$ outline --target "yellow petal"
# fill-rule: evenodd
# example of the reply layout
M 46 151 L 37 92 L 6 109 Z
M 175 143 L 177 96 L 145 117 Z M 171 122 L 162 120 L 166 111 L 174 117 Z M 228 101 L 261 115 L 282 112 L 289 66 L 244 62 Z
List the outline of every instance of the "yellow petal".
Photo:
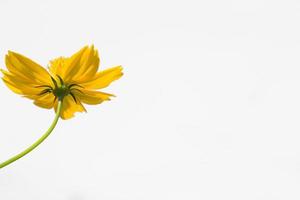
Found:
M 54 77 L 58 75 L 66 82 L 79 82 L 85 78 L 89 78 L 89 79 L 95 75 L 98 69 L 99 63 L 99 59 L 98 52 L 95 50 L 93 45 L 90 47 L 86 46 L 81 49 L 70 57 L 69 58 L 65 58 L 61 57 L 53 60 L 50 62 L 50 66 L 49 69 L 51 73 Z
M 88 46 L 85 46 L 79 51 L 73 55 L 67 60 L 66 67 L 65 75 L 64 80 L 67 82 L 69 82 L 73 80 L 74 76 L 76 76 L 77 72 L 79 71 L 81 66 L 81 62 L 80 62 L 82 58 L 83 53 L 87 50 Z
M 88 47 L 86 46 L 85 46 L 77 52 L 70 57 L 69 58 L 65 58 L 61 57 L 50 62 L 50 64 L 51 64 L 49 68 L 50 72 L 54 75 L 58 75 L 59 76 L 66 82 L 70 81 L 75 74 L 79 71 L 80 67 L 80 61 L 83 54 Z
M 16 94 L 20 94 L 20 95 L 24 94 L 23 91 L 22 92 L 19 88 L 7 81 L 3 78 L 2 79 L 7 87 L 12 91 L 16 93 Z
M 82 102 L 77 101 L 77 104 L 69 94 L 68 96 L 64 97 L 63 102 L 61 114 L 61 118 L 65 120 L 74 117 L 74 113 L 77 112 L 86 112 L 86 110 L 82 104 L 80 103 Z M 55 110 L 56 112 L 57 110 L 57 101 L 56 101 L 54 106 Z
M 95 76 L 99 66 L 100 61 L 98 53 L 98 51 L 94 49 L 94 48 L 93 44 L 92 46 L 86 49 L 85 51 L 82 55 L 80 62 L 80 67 L 77 73 L 73 76 L 72 80 L 76 82 L 82 82 L 86 79 L 90 79 L 90 78 Z
M 48 94 L 50 93 L 46 94 L 42 96 L 36 96 L 34 102 L 34 104 L 40 107 L 44 108 L 49 109 L 53 108 L 54 104 L 54 102 L 55 96 L 52 94 Z
M 25 73 L 22 73 L 17 67 L 12 64 L 7 54 L 5 57 L 5 63 L 7 68 L 10 73 L 15 75 L 23 79 L 24 80 L 28 81 L 35 80 L 31 77 L 30 73 L 29 75 Z
M 19 76 L 11 73 L 2 69 L 0 69 L 0 70 L 6 79 L 12 79 L 16 81 L 20 84 L 23 84 L 32 86 L 32 87 L 40 85 L 41 84 L 37 82 L 33 79 L 29 80 Z
M 75 96 L 79 98 L 80 101 L 86 104 L 94 105 L 102 103 L 104 101 L 110 100 L 110 97 L 115 95 L 97 91 L 91 91 L 82 89 L 81 92 L 75 90 L 74 92 Z
M 51 83 L 51 79 L 49 74 L 45 69 L 35 62 L 24 56 L 20 54 L 10 51 L 9 51 L 5 61 L 6 61 L 6 65 L 8 69 L 11 73 L 15 74 L 23 78 L 23 79 L 32 80 L 34 79 L 35 81 L 43 84 L 47 84 Z
M 41 91 L 41 89 L 39 88 L 35 88 L 33 84 L 22 82 L 25 81 L 17 76 L 16 76 L 2 70 L 2 72 L 4 75 L 2 78 L 5 84 L 14 92 L 18 94 L 25 95 L 36 95 L 40 93 Z
M 63 77 L 63 74 L 65 69 L 64 65 L 65 67 L 65 63 L 67 59 L 68 58 L 63 57 L 59 57 L 59 58 L 54 59 L 50 61 L 50 63 L 49 70 L 53 77 L 57 77 L 55 76 L 58 75 L 62 77 Z
M 123 75 L 122 70 L 123 69 L 121 66 L 117 66 L 117 67 L 112 68 L 104 70 L 105 71 L 98 72 L 94 78 L 84 83 L 81 83 L 82 86 L 89 89 L 101 89 L 107 87 L 111 83 L 116 80 L 120 78 Z

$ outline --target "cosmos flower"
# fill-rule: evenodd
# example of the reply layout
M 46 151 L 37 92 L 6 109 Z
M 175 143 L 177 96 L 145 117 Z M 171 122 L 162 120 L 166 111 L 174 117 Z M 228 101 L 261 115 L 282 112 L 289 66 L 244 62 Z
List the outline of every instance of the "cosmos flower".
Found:
M 34 143 L 18 154 L 1 163 L 0 164 L 0 169 L 8 165 L 21 158 L 33 150 L 45 140 L 51 133 L 55 127 L 59 118 L 65 119 L 69 119 L 73 117 L 75 112 L 82 112 L 86 110 L 83 104 L 95 105 L 111 99 L 109 98 L 114 95 L 98 91 L 98 89 L 103 89 L 122 76 L 122 67 L 118 66 L 101 71 L 98 71 L 99 61 L 98 51 L 92 46 L 86 46 L 70 57 L 60 57 L 51 61 L 49 67 L 49 72 L 44 68 L 30 59 L 20 54 L 9 51 L 5 58 L 5 61 L 8 71 L 1 69 L 3 76 L 2 78 L 6 85 L 14 92 L 32 100 L 34 104 L 42 108 L 50 109 L 54 108 L 56 114 L 54 119 L 48 130 Z
M 122 67 L 118 66 L 98 72 L 99 60 L 98 52 L 92 45 L 91 47 L 85 46 L 76 53 L 69 57 L 60 57 L 50 61 L 49 72 L 37 63 L 22 55 L 11 51 L 9 51 L 5 58 L 5 61 L 8 71 L 1 70 L 4 76 L 2 78 L 6 85 L 14 92 L 34 101 L 34 104 L 40 107 L 48 109 L 54 108 L 57 111 L 58 101 L 63 99 L 62 104 L 62 108 L 60 116 L 63 119 L 69 119 L 73 117 L 75 112 L 85 112 L 86 110 L 83 104 L 88 104 L 92 105 L 99 104 L 110 99 L 114 95 L 96 90 L 102 89 L 110 85 L 110 83 L 118 79 L 122 76 Z

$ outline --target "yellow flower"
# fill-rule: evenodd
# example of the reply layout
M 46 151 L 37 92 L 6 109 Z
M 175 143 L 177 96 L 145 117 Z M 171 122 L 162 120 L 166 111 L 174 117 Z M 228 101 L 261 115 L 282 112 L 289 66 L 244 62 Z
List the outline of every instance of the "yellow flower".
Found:
M 62 100 L 62 109 L 60 115 L 61 119 L 68 119 L 73 117 L 75 112 L 82 112 L 86 110 L 82 103 L 93 105 L 102 103 L 103 101 L 110 100 L 111 94 L 98 91 L 96 90 L 108 87 L 112 81 L 119 79 L 122 75 L 122 67 L 118 66 L 98 72 L 99 60 L 98 51 L 92 46 L 86 46 L 70 57 L 60 57 L 50 61 L 49 72 L 38 64 L 30 59 L 20 54 L 10 51 L 8 53 L 5 58 L 5 61 L 8 71 L 1 70 L 4 76 L 2 78 L 6 85 L 14 92 L 34 101 L 34 104 L 40 107 L 48 109 L 54 108 L 57 111 L 58 100 Z
M 23 55 L 9 51 L 5 58 L 5 61 L 8 71 L 0 69 L 4 76 L 2 78 L 6 85 L 14 92 L 34 101 L 34 104 L 40 107 L 48 109 L 54 108 L 56 112 L 55 118 L 48 129 L 37 141 L 21 152 L 5 161 L 0 164 L 0 169 L 12 163 L 26 155 L 33 150 L 45 140 L 51 133 L 54 129 L 59 119 L 59 118 L 66 119 L 73 117 L 75 112 L 81 112 L 86 111 L 82 103 L 93 105 L 102 103 L 103 101 L 110 100 L 112 94 L 96 91 L 108 86 L 115 80 L 119 79 L 122 75 L 122 67 L 118 66 L 98 72 L 99 60 L 98 51 L 92 46 L 86 46 L 70 57 L 60 57 L 51 61 L 49 67 L 49 72 L 38 64 Z

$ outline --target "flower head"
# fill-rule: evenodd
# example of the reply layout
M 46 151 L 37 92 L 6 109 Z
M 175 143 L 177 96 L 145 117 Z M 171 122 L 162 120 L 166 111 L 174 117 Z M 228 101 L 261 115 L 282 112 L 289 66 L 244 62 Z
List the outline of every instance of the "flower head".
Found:
M 96 90 L 108 87 L 112 81 L 119 79 L 122 75 L 122 67 L 118 66 L 101 71 L 98 71 L 99 61 L 98 51 L 92 46 L 85 46 L 76 53 L 69 57 L 60 57 L 50 61 L 49 72 L 44 68 L 30 59 L 20 54 L 10 51 L 8 53 L 5 58 L 5 61 L 8 71 L 0 69 L 4 76 L 2 78 L 6 85 L 14 92 L 34 101 L 34 104 L 40 107 L 48 109 L 52 108 L 57 109 L 58 101 L 62 99 L 62 110 L 60 115 L 62 119 L 68 119 L 73 117 L 75 112 L 82 112 L 86 111 L 84 104 L 96 105 L 110 99 L 110 97 L 115 95 L 98 91 Z

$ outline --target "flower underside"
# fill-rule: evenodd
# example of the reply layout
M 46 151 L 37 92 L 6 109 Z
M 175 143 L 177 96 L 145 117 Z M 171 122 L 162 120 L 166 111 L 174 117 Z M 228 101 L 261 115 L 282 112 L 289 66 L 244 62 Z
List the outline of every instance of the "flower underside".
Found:
M 57 99 L 58 97 L 58 100 L 63 100 L 64 97 L 70 94 L 76 104 L 77 103 L 76 96 L 75 98 L 74 91 L 80 92 L 82 94 L 84 93 L 78 88 L 84 88 L 83 86 L 74 83 L 69 85 L 64 83 L 63 79 L 58 75 L 56 75 L 58 78 L 60 82 L 60 84 L 58 84 L 56 80 L 51 76 L 51 79 L 54 85 L 54 89 L 52 86 L 48 85 L 44 85 L 34 86 L 37 88 L 46 88 L 37 95 L 41 96 L 49 93 L 50 95 L 51 93 L 55 96 L 54 101 L 54 103 Z
M 54 108 L 55 112 L 57 109 L 58 101 L 63 101 L 62 110 L 60 117 L 63 119 L 68 119 L 73 117 L 75 112 L 85 112 L 86 110 L 83 104 L 96 105 L 108 100 L 114 95 L 97 90 L 107 87 L 114 81 L 118 79 L 123 75 L 121 66 L 118 66 L 100 71 L 98 71 L 100 61 L 98 51 L 92 46 L 85 46 L 70 57 L 60 57 L 50 61 L 49 71 L 30 59 L 20 54 L 10 51 L 8 53 L 5 58 L 5 61 L 8 71 L 0 69 L 4 76 L 2 78 L 6 85 L 14 92 L 34 101 L 34 104 L 40 107 L 48 109 Z

